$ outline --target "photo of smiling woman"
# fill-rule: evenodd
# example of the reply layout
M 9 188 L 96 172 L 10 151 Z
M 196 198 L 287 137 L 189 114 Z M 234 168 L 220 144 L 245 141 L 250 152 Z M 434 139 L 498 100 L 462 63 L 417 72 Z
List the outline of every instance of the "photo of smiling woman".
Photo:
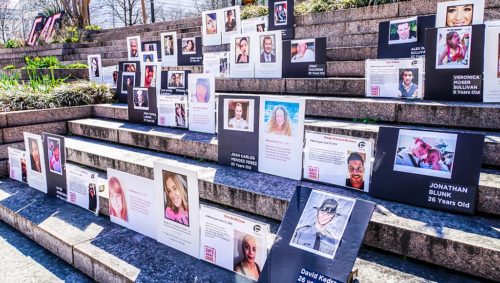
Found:
M 291 122 L 289 116 L 288 110 L 283 105 L 277 105 L 272 112 L 272 115 L 268 123 L 268 133 L 272 133 L 274 134 L 288 136 L 292 136 Z
M 236 58 L 236 63 L 238 64 L 245 63 L 249 63 L 249 38 L 245 37 L 241 37 L 243 38 L 236 38 L 236 50 L 235 54 Z
M 474 4 L 468 4 L 465 5 L 448 6 L 446 10 L 446 27 L 465 26 L 472 25 L 473 20 Z
M 241 246 L 238 252 L 239 256 L 234 259 L 238 261 L 234 266 L 234 271 L 241 274 L 254 280 L 258 280 L 261 272 L 261 268 L 256 261 L 258 248 L 258 245 L 255 237 L 249 234 L 244 234 L 243 238 L 241 240 Z M 237 234 L 242 234 L 235 231 L 235 239 Z
M 127 205 L 126 201 L 125 192 L 119 180 L 115 177 L 111 177 L 108 181 L 109 197 L 109 210 L 110 216 L 118 217 L 124 221 L 128 222 L 128 218 Z
M 166 171 L 162 171 L 163 188 L 164 196 L 164 216 L 165 218 L 189 227 L 189 206 L 188 202 L 187 181 L 187 177 L 182 175 Z
M 31 170 L 41 173 L 42 171 L 41 161 L 40 157 L 40 153 L 37 141 L 35 139 L 29 138 L 28 137 L 29 144 L 29 148 L 31 163 Z

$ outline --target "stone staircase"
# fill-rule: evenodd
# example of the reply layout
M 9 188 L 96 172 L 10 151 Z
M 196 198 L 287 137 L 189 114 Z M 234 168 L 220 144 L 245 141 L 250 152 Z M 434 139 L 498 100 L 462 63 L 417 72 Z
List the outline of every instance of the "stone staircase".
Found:
M 203 201 L 235 211 L 271 224 L 272 232 L 276 232 L 295 187 L 301 185 L 328 190 L 341 195 L 373 201 L 377 204 L 356 263 L 360 282 L 421 282 L 428 281 L 449 282 L 500 281 L 500 108 L 500 103 L 491 104 L 456 102 L 410 101 L 364 98 L 364 59 L 376 58 L 378 22 L 401 17 L 435 13 L 436 1 L 413 0 L 406 2 L 297 17 L 296 38 L 327 36 L 327 79 L 216 79 L 217 93 L 252 93 L 274 95 L 288 94 L 306 98 L 306 120 L 305 129 L 375 139 L 380 126 L 454 130 L 486 134 L 478 193 L 478 213 L 473 216 L 460 215 L 377 199 L 363 193 L 305 181 L 299 181 L 217 165 L 218 144 L 216 135 L 192 132 L 185 130 L 129 123 L 127 106 L 122 104 L 85 106 L 71 108 L 0 113 L 0 175 L 6 176 L 7 146 L 24 148 L 22 132 L 40 133 L 44 131 L 66 135 L 66 154 L 69 162 L 104 171 L 109 167 L 152 179 L 154 160 L 167 159 L 217 169 L 215 177 L 199 180 L 200 196 Z M 106 282 L 154 281 L 183 282 L 246 282 L 243 277 L 185 255 L 144 236 L 111 223 L 106 216 L 97 217 L 69 204 L 46 196 L 19 183 L 9 180 L 0 180 L 0 218 L 96 280 Z M 63 60 L 86 61 L 86 54 L 101 53 L 105 65 L 112 65 L 126 58 L 125 37 L 140 34 L 143 40 L 157 39 L 160 32 L 176 29 L 183 37 L 199 33 L 201 19 L 195 18 L 175 23 L 170 22 L 103 31 L 91 36 L 95 43 L 74 46 L 70 54 L 61 55 Z M 487 1 L 486 19 L 500 19 L 500 1 Z M 100 196 L 102 214 L 107 215 L 107 197 L 104 191 Z M 177 67 L 198 72 L 203 70 L 199 67 Z

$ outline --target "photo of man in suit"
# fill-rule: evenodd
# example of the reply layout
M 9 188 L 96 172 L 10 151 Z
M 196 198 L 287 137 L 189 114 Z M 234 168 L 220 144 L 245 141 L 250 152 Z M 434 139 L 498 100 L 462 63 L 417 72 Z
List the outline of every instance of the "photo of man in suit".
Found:
M 272 63 L 276 62 L 276 54 L 275 56 L 274 51 L 273 40 L 274 36 L 271 36 L 267 35 L 265 36 L 261 36 L 261 44 L 262 42 L 261 49 L 260 62 L 263 63 Z

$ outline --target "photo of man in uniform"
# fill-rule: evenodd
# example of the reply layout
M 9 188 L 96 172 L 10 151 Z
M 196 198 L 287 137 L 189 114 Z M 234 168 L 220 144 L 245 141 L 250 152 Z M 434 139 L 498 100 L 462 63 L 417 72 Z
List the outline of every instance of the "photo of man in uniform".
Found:
M 276 57 L 273 53 L 273 37 L 275 36 L 271 36 L 267 35 L 269 36 L 264 36 L 260 37 L 263 38 L 262 40 L 260 60 L 261 63 L 272 63 L 276 62 Z
M 349 156 L 347 160 L 349 178 L 346 179 L 346 186 L 349 187 L 360 190 L 364 190 L 364 175 L 365 171 L 364 162 L 364 157 L 362 153 L 352 152 Z
M 226 17 L 225 28 L 225 32 L 231 32 L 236 30 L 236 21 L 234 17 L 235 17 L 235 10 L 233 9 L 226 11 Z
M 290 245 L 328 258 L 333 259 L 341 240 L 352 210 L 354 206 L 355 200 L 320 191 L 313 190 L 310 195 L 301 216 L 291 240 Z
M 418 97 L 419 92 L 418 89 L 418 85 L 415 81 L 414 83 L 415 77 L 415 73 L 418 71 L 415 69 L 404 69 L 401 73 L 400 71 L 401 76 L 400 78 L 399 89 L 400 97 L 405 98 L 413 98 Z

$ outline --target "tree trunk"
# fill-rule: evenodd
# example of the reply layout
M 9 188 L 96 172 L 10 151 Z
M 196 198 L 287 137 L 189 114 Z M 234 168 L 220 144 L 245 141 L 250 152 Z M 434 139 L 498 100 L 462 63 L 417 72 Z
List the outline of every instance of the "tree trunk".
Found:
M 148 21 L 146 8 L 145 1 L 146 0 L 141 0 L 141 8 L 142 12 L 143 24 L 147 24 Z

